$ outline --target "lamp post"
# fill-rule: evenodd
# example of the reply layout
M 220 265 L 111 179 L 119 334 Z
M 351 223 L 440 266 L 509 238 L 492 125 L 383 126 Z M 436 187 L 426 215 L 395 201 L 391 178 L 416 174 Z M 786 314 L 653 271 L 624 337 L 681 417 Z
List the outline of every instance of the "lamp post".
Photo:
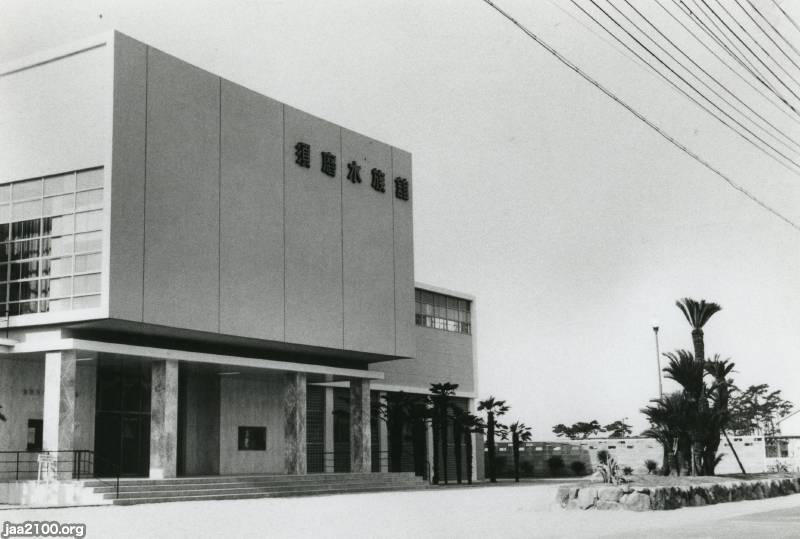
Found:
M 658 370 L 659 394 L 659 398 L 663 397 L 662 380 L 661 376 L 660 355 L 658 334 L 659 328 L 657 322 L 654 322 L 652 328 L 654 332 L 655 338 L 656 350 L 657 366 Z

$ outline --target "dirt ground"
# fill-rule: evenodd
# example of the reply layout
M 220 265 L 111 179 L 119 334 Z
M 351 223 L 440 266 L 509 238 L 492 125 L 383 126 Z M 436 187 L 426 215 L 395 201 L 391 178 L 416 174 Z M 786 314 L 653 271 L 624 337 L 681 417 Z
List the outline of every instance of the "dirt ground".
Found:
M 54 520 L 63 523 L 86 523 L 88 538 L 199 538 L 236 537 L 304 538 L 309 537 L 342 538 L 476 538 L 501 537 L 505 539 L 550 537 L 796 537 L 800 522 L 800 495 L 658 512 L 565 511 L 554 505 L 556 483 L 499 484 L 488 488 L 433 488 L 425 491 L 213 502 L 185 502 L 121 507 L 117 506 L 58 509 L 0 510 L 0 521 L 21 522 L 28 520 Z

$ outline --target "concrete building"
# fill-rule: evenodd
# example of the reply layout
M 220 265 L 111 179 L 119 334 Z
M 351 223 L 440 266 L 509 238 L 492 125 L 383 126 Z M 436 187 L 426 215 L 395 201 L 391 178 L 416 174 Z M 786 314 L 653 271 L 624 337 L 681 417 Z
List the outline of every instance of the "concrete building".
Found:
M 218 474 L 409 470 L 429 444 L 429 433 L 408 431 L 394 451 L 387 443 L 387 426 L 375 413 L 382 394 L 425 394 L 431 382 L 459 383 L 458 397 L 469 408 L 476 394 L 473 297 L 414 283 L 413 178 L 411 154 L 273 100 L 116 32 L 8 65 L 0 71 L 0 271 L 0 405 L 8 420 L 0 423 L 0 451 L 60 451 L 59 474 L 67 477 L 90 454 L 94 473 L 160 478 Z M 5 458 L 0 478 L 15 465 Z

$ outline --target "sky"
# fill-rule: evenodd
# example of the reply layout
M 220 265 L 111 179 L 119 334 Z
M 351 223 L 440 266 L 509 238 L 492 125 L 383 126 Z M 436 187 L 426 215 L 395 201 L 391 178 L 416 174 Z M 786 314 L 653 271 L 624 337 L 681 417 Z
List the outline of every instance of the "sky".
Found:
M 475 295 L 479 396 L 504 398 L 512 408 L 507 417 L 531 425 L 536 439 L 552 438 L 552 425 L 597 419 L 602 425 L 626 417 L 637 433 L 647 426 L 639 410 L 659 393 L 653 321 L 658 322 L 661 352 L 691 347 L 690 329 L 674 302 L 686 296 L 720 303 L 723 308 L 705 327 L 706 351 L 736 362 L 735 382 L 741 386 L 766 383 L 800 406 L 800 231 L 774 216 L 674 146 L 563 64 L 480 0 L 193 1 L 5 0 L 0 11 L 0 63 L 114 28 L 184 60 L 288 104 L 413 153 L 415 270 L 418 281 Z M 800 175 L 759 152 L 657 77 L 567 1 L 497 0 L 497 4 L 641 113 L 786 218 L 800 223 Z M 738 95 L 752 96 L 759 112 L 795 139 L 800 139 L 800 124 L 756 94 L 697 43 L 654 2 L 636 2 L 639 8 Z M 800 50 L 800 34 L 769 0 L 753 2 Z M 800 5 L 783 2 L 785 10 L 800 21 Z M 664 391 L 677 389 L 671 381 L 664 380 Z

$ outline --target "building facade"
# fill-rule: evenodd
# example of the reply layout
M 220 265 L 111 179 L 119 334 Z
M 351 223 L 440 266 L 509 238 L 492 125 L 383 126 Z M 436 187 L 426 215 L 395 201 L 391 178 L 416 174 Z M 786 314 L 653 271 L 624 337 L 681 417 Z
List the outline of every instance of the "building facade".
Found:
M 425 395 L 431 382 L 459 383 L 456 397 L 469 409 L 475 396 L 474 298 L 414 282 L 411 154 L 287 106 L 116 32 L 5 66 L 0 73 L 0 268 L 0 404 L 7 421 L 0 423 L 0 451 L 82 451 L 91 455 L 93 472 L 155 478 L 214 474 L 403 471 L 428 458 L 430 434 L 401 425 L 402 443 L 390 449 L 381 403 L 396 394 Z M 71 474 L 66 456 L 58 472 Z

